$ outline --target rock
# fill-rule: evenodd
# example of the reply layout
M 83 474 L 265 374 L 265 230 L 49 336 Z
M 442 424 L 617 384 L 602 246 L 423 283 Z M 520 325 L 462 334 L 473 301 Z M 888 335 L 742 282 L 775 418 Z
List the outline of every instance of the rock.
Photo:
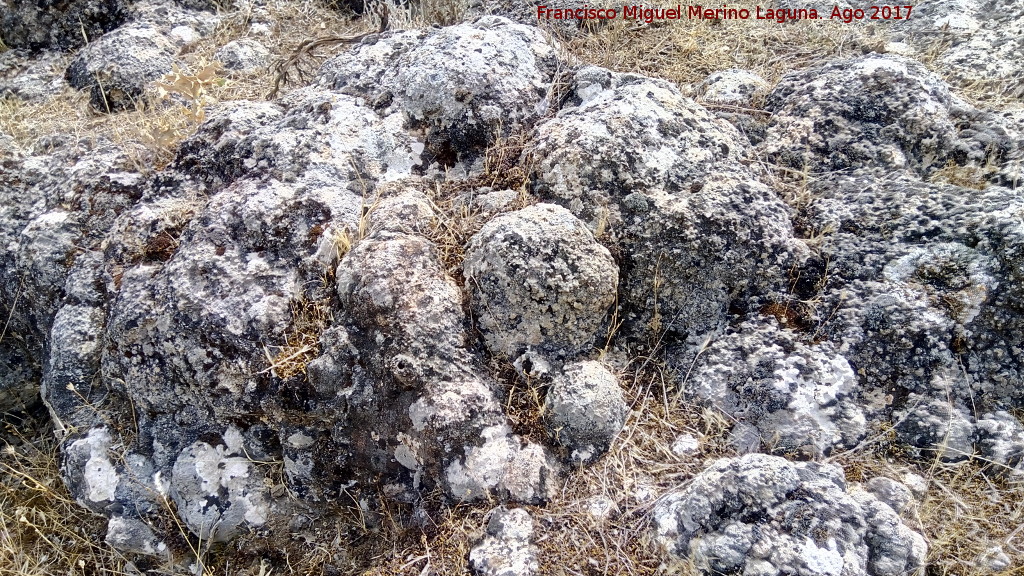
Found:
M 816 68 L 791 73 L 784 77 L 767 97 L 765 109 L 773 114 L 761 149 L 771 160 L 798 170 L 827 171 L 856 167 L 882 170 L 909 169 L 924 177 L 947 165 L 980 167 L 1003 162 L 1018 146 L 1009 133 L 987 115 L 974 109 L 952 94 L 942 80 L 918 63 L 899 56 L 871 54 L 863 57 L 831 62 Z
M 623 428 L 629 411 L 617 379 L 610 371 L 598 362 L 586 361 L 566 365 L 561 373 L 554 378 L 546 396 L 544 407 L 545 424 L 549 434 L 569 451 L 570 460 L 576 464 L 589 464 L 606 452 L 614 439 Z
M 226 44 L 216 52 L 215 58 L 223 63 L 224 67 L 229 70 L 245 73 L 256 71 L 264 67 L 269 63 L 270 51 L 259 41 L 249 38 L 243 38 Z
M 818 335 L 831 339 L 857 369 L 869 411 L 875 413 L 908 407 L 908 394 L 915 393 L 927 405 L 929 397 L 942 404 L 953 398 L 956 410 L 982 412 L 1021 405 L 1021 356 L 1013 351 L 1024 345 L 1019 334 L 1024 318 L 1018 303 L 1024 266 L 1020 256 L 1024 240 L 1024 227 L 1011 215 L 1023 209 L 1019 197 L 1009 190 L 993 186 L 981 191 L 946 185 L 925 184 L 908 174 L 893 174 L 880 179 L 862 173 L 822 179 L 810 186 L 811 203 L 804 214 L 809 230 L 826 240 L 818 262 L 800 273 L 824 288 L 815 314 Z
M 1015 79 L 1023 72 L 1020 63 L 1024 53 L 1024 10 L 1019 3 L 1009 0 L 938 0 L 914 7 L 913 16 L 893 27 L 893 37 L 919 47 L 923 50 L 933 49 L 937 43 L 944 48 L 937 55 L 933 65 L 955 84 L 973 89 L 978 93 L 1001 94 L 1012 98 L 1021 96 L 1021 89 Z
M 26 48 L 36 51 L 44 49 L 70 50 L 96 40 L 104 34 L 118 27 L 127 19 L 130 0 L 72 0 L 61 2 L 53 2 L 37 0 L 9 0 L 0 10 L 0 41 L 11 48 Z
M 255 463 L 242 451 L 219 445 L 215 447 L 203 442 L 195 442 L 183 450 L 173 464 L 173 488 L 171 493 L 178 515 L 192 533 L 207 541 L 227 542 L 247 530 L 262 526 L 271 515 L 269 497 L 263 473 L 256 470 Z
M 562 37 L 570 38 L 581 35 L 584 31 L 596 29 L 607 22 L 599 20 L 586 20 L 538 18 L 538 7 L 556 8 L 552 5 L 546 5 L 543 0 L 471 0 L 466 11 L 466 19 L 487 15 L 501 16 L 524 25 L 540 27 L 549 30 Z M 606 0 L 587 2 L 580 0 L 567 0 L 557 5 L 558 9 L 571 10 L 586 8 L 617 7 Z
M 869 480 L 865 485 L 865 489 L 881 501 L 888 505 L 897 513 L 903 513 L 914 500 L 914 495 L 910 489 L 901 483 L 886 477 L 876 477 Z
M 144 104 L 143 97 L 146 85 L 150 82 L 161 78 L 172 71 L 173 56 L 178 51 L 171 40 L 152 26 L 141 24 L 132 24 L 105 35 L 82 49 L 66 70 L 65 77 L 69 84 L 78 89 L 89 90 L 91 107 L 101 112 L 114 112 L 133 109 Z
M 745 107 L 750 107 L 755 95 L 767 92 L 770 87 L 767 81 L 756 74 L 742 69 L 731 69 L 711 74 L 695 88 L 700 101 L 711 104 Z
M 483 540 L 470 551 L 469 558 L 470 567 L 477 576 L 531 576 L 538 573 L 537 548 L 531 544 L 534 528 L 532 519 L 526 509 L 498 507 L 490 511 L 485 518 L 485 534 Z
M 9 50 L 0 53 L 0 98 L 14 98 L 25 101 L 40 101 L 61 93 L 66 86 L 63 76 L 64 65 L 62 56 L 58 53 L 46 52 L 38 54 L 32 54 L 26 50 Z
M 866 430 L 865 415 L 857 403 L 858 381 L 848 361 L 829 344 L 805 345 L 797 333 L 780 328 L 774 323 L 748 321 L 712 341 L 694 361 L 688 354 L 680 354 L 674 362 L 685 381 L 680 383 L 683 392 L 722 411 L 738 423 L 750 426 L 755 450 L 761 445 L 768 450 L 783 454 L 790 453 L 816 457 L 829 454 L 834 448 L 852 448 L 864 437 Z
M 106 142 L 90 148 L 71 141 L 56 139 L 53 144 L 64 147 L 52 153 L 42 153 L 32 156 L 18 151 L 4 159 L 0 177 L 0 309 L 4 315 L 5 337 L 0 340 L 0 410 L 18 410 L 37 402 L 39 382 L 45 361 L 44 354 L 56 314 L 66 294 L 65 282 L 77 261 L 86 262 L 88 254 L 97 247 L 117 216 L 138 202 L 142 195 L 140 175 L 131 171 L 129 158 Z M 51 361 L 60 362 L 60 354 L 55 352 Z
M 325 63 L 321 71 L 320 85 L 358 96 L 382 115 L 401 111 L 412 126 L 424 131 L 427 150 L 440 166 L 449 167 L 462 160 L 473 161 L 497 138 L 527 129 L 551 108 L 548 89 L 558 66 L 557 44 L 537 28 L 513 23 L 505 18 L 486 16 L 471 22 L 443 28 L 383 34 L 379 39 L 355 46 L 352 50 Z
M 1010 471 L 1020 474 L 1024 474 L 1024 427 L 1019 420 L 1006 411 L 999 411 L 981 416 L 976 423 L 977 438 L 977 447 L 983 458 L 993 463 L 1004 472 Z
M 150 526 L 136 519 L 114 516 L 108 521 L 105 542 L 116 549 L 134 554 L 153 556 L 163 556 L 166 560 L 170 560 L 170 551 L 165 543 L 158 540 Z
M 564 208 L 549 204 L 540 204 L 496 217 L 469 240 L 463 269 L 472 294 L 472 306 L 487 346 L 491 353 L 513 359 L 529 349 L 559 357 L 573 356 L 590 348 L 614 300 L 618 281 L 618 270 L 609 252 L 596 241 L 585 225 Z
M 924 449 L 945 461 L 960 461 L 971 457 L 974 452 L 975 429 L 973 420 L 965 410 L 950 405 L 948 401 L 911 394 L 908 398 L 908 406 L 905 411 L 896 413 L 897 422 L 896 431 L 900 440 L 913 447 Z
M 1013 564 L 1013 559 L 1003 550 L 1002 546 L 993 546 L 977 556 L 975 562 L 982 574 L 993 574 L 1002 572 L 1010 568 Z
M 716 330 L 730 303 L 743 295 L 771 291 L 801 248 L 794 243 L 786 208 L 739 160 L 743 152 L 736 130 L 684 97 L 669 83 L 587 66 L 573 77 L 565 105 L 555 117 L 538 126 L 531 154 L 538 160 L 535 170 L 534 190 L 543 200 L 565 206 L 588 225 L 595 235 L 616 248 L 623 278 L 619 298 L 624 332 L 684 339 Z
M 792 463 L 777 457 L 755 454 L 715 461 L 684 488 L 669 493 L 655 505 L 652 518 L 657 541 L 672 558 L 689 558 L 702 574 L 730 573 L 813 576 L 895 576 L 923 570 L 926 550 L 925 538 L 909 529 L 892 509 L 869 493 L 848 488 L 839 467 L 808 462 Z

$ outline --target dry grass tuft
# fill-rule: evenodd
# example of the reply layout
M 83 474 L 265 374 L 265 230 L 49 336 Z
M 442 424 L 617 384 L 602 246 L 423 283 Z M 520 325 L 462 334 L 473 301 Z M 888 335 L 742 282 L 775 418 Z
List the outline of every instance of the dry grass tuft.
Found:
M 780 25 L 762 20 L 682 20 L 658 22 L 652 24 L 618 19 L 593 33 L 570 41 L 569 48 L 585 61 L 621 72 L 632 72 L 665 79 L 684 86 L 702 81 L 709 74 L 730 68 L 742 68 L 757 73 L 773 85 L 788 71 L 807 67 L 826 59 L 859 55 L 864 47 L 877 44 L 880 30 L 870 25 L 849 26 L 829 21 L 802 21 Z M 754 9 L 754 2 L 730 3 L 728 7 Z

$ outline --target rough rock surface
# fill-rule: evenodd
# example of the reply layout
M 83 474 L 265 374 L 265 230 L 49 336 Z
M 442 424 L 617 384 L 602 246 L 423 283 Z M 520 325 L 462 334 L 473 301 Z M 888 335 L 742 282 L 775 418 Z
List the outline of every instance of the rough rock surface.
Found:
M 622 429 L 628 414 L 628 408 L 617 379 L 608 369 L 598 362 L 586 361 L 567 365 L 562 372 L 554 378 L 545 399 L 546 426 L 550 435 L 560 444 L 568 449 L 571 462 L 586 464 L 591 463 L 608 450 L 615 437 Z
M 0 6 L 0 41 L 10 47 L 37 50 L 48 48 L 68 50 L 95 40 L 107 32 L 119 26 L 127 19 L 130 0 L 71 0 L 60 2 L 53 2 L 34 0 L 11 0 Z
M 791 73 L 783 78 L 767 98 L 765 109 L 773 114 L 762 149 L 774 161 L 798 170 L 825 171 L 858 167 L 884 170 L 909 169 L 925 177 L 947 164 L 980 166 L 1001 161 L 1013 153 L 1018 144 L 990 115 L 980 112 L 953 95 L 942 80 L 919 63 L 899 56 L 871 54 L 867 56 L 827 63 L 819 67 Z
M 557 357 L 577 355 L 592 345 L 597 332 L 614 302 L 618 281 L 618 270 L 608 250 L 598 243 L 585 225 L 566 209 L 556 205 L 539 204 L 492 219 L 469 241 L 463 269 L 472 293 L 473 309 L 490 352 L 514 359 L 529 349 Z
M 726 413 L 738 424 L 733 436 L 740 444 L 751 434 L 755 444 L 741 448 L 763 449 L 780 454 L 827 455 L 833 448 L 854 447 L 867 431 L 865 417 L 857 402 L 858 380 L 848 361 L 829 344 L 810 346 L 803 343 L 795 332 L 779 328 L 776 324 L 751 321 L 742 324 L 712 342 L 695 361 L 681 362 L 678 370 L 685 379 L 681 384 L 685 393 Z
M 226 44 L 218 50 L 215 56 L 229 70 L 241 72 L 251 72 L 264 67 L 269 63 L 270 52 L 264 45 L 255 39 L 243 38 Z
M 529 127 L 552 108 L 549 96 L 550 84 L 558 66 L 557 44 L 537 28 L 515 24 L 504 18 L 485 16 L 471 22 L 445 28 L 388 33 L 375 42 L 357 46 L 351 51 L 326 63 L 321 70 L 320 85 L 360 97 L 373 109 L 383 114 L 400 110 L 413 127 L 423 131 L 427 151 L 442 165 L 451 166 L 462 160 L 471 160 L 479 156 L 496 137 Z
M 766 80 L 754 73 L 740 69 L 730 69 L 712 74 L 694 88 L 700 101 L 712 104 L 738 106 L 742 107 L 751 105 L 754 96 L 761 93 L 766 93 L 770 87 Z
M 868 492 L 847 486 L 841 469 L 831 465 L 806 462 L 796 464 L 775 456 L 755 454 L 714 462 L 685 487 L 662 498 L 654 508 L 653 520 L 658 540 L 670 554 L 690 559 L 703 574 L 738 573 L 751 575 L 844 576 L 893 576 L 916 573 L 923 569 L 927 547 L 924 538 L 907 527 L 893 509 Z
M 707 333 L 719 327 L 731 302 L 744 294 L 771 291 L 801 249 L 792 242 L 787 208 L 740 161 L 742 151 L 739 136 L 731 126 L 683 96 L 669 83 L 631 75 L 622 75 L 587 66 L 573 76 L 566 104 L 554 118 L 539 125 L 532 152 L 538 160 L 533 189 L 547 201 L 563 205 L 588 224 L 598 238 L 606 238 L 618 246 L 623 283 L 619 291 L 627 329 L 636 332 L 668 333 L 681 338 Z
M 485 535 L 481 542 L 470 551 L 469 558 L 470 567 L 477 576 L 531 576 L 538 573 L 537 550 L 531 543 L 534 530 L 533 520 L 525 509 L 519 508 L 510 509 L 499 507 L 490 511 L 485 519 Z
M 89 91 L 91 106 L 99 111 L 114 112 L 127 109 L 134 109 L 141 104 L 145 85 L 149 82 L 160 78 L 171 71 L 176 48 L 170 39 L 151 26 L 139 24 L 133 24 L 109 33 L 81 50 L 66 71 L 66 79 L 73 87 Z

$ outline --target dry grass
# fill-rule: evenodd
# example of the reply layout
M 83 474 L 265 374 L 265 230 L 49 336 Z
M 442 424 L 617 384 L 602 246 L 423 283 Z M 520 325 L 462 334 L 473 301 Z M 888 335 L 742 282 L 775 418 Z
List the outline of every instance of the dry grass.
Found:
M 592 34 L 570 41 L 570 48 L 585 61 L 623 72 L 632 72 L 665 79 L 684 86 L 700 82 L 711 73 L 730 68 L 742 68 L 757 73 L 773 84 L 786 72 L 807 67 L 826 59 L 862 54 L 862 47 L 879 45 L 881 30 L 869 25 L 848 26 L 828 21 L 800 21 L 783 25 L 757 20 L 682 20 L 658 22 L 647 24 L 619 19 Z M 753 8 L 755 4 L 748 2 L 728 3 L 730 8 Z
M 0 448 L 0 576 L 57 575 L 124 575 L 125 559 L 108 547 L 103 541 L 106 520 L 89 512 L 72 500 L 59 474 L 57 441 L 48 428 L 28 415 L 7 417 L 3 444 Z
M 879 432 L 870 443 L 863 445 L 856 450 L 837 455 L 832 460 L 843 467 L 850 482 L 863 482 L 879 476 L 900 480 L 910 473 L 922 477 L 927 484 L 927 495 L 903 514 L 905 521 L 924 535 L 928 543 L 928 576 L 972 576 L 979 573 L 978 559 L 994 547 L 1000 547 L 1011 559 L 1011 567 L 993 574 L 1000 576 L 1024 576 L 1024 478 L 1008 476 L 1004 467 L 975 456 L 959 463 L 949 463 L 938 460 L 924 461 L 908 459 L 891 429 Z

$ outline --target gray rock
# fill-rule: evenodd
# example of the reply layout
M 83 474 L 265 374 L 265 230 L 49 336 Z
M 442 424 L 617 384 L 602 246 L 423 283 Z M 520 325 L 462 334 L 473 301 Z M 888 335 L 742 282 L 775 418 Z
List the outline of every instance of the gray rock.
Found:
M 1024 425 L 1011 414 L 1005 411 L 999 411 L 981 416 L 976 423 L 976 428 L 978 440 L 977 447 L 982 457 L 995 464 L 1004 472 L 1012 472 L 1018 474 L 1024 474 Z
M 65 64 L 63 56 L 59 53 L 45 52 L 33 55 L 26 50 L 10 50 L 0 53 L 0 98 L 15 98 L 26 101 L 40 101 L 61 93 L 67 85 L 63 77 Z
M 540 204 L 496 217 L 471 238 L 466 250 L 464 271 L 472 296 L 472 305 L 487 346 L 492 353 L 513 359 L 529 349 L 556 356 L 571 356 L 584 351 L 593 344 L 595 336 L 614 301 L 618 280 L 618 270 L 608 250 L 598 243 L 585 225 L 564 208 L 549 204 Z
M 490 511 L 485 518 L 485 534 L 481 542 L 470 551 L 469 558 L 470 567 L 476 576 L 532 576 L 538 573 L 537 548 L 531 544 L 534 528 L 532 519 L 526 509 L 498 507 Z
M 842 471 L 838 467 L 807 462 L 794 464 L 778 457 L 756 454 L 714 462 L 682 489 L 671 492 L 656 503 L 652 517 L 656 539 L 670 557 L 689 558 L 703 574 L 730 573 L 813 576 L 893 576 L 922 572 L 927 548 L 923 537 L 909 529 L 889 506 L 867 492 L 847 488 Z
M 799 170 L 824 171 L 852 168 L 908 169 L 925 177 L 950 162 L 956 165 L 980 167 L 992 164 L 999 165 L 1019 147 L 1015 139 L 989 115 L 976 110 L 951 94 L 945 83 L 919 63 L 899 56 L 871 54 L 863 57 L 831 62 L 815 68 L 791 73 L 784 77 L 767 98 L 765 109 L 773 113 L 761 150 L 776 162 Z
M 730 69 L 712 74 L 696 86 L 695 90 L 699 100 L 706 103 L 744 107 L 750 106 L 755 95 L 767 92 L 770 86 L 766 80 L 754 73 L 740 69 Z
M 829 344 L 806 345 L 795 331 L 779 329 L 774 323 L 748 321 L 712 341 L 694 361 L 689 354 L 679 354 L 674 362 L 685 381 L 681 383 L 683 392 L 724 412 L 738 423 L 749 426 L 754 449 L 760 446 L 777 453 L 792 453 L 815 457 L 827 454 L 835 448 L 853 447 L 864 437 L 866 429 L 865 417 L 857 402 L 858 380 L 848 361 Z
M 165 542 L 159 541 L 150 526 L 136 519 L 114 516 L 108 521 L 105 542 L 116 549 L 130 553 L 151 556 L 163 556 L 166 560 L 170 560 L 170 551 Z
M 907 401 L 908 405 L 906 409 L 895 413 L 897 435 L 900 440 L 913 447 L 924 449 L 928 453 L 947 461 L 960 461 L 971 457 L 974 452 L 975 429 L 973 420 L 965 410 L 951 405 L 948 401 L 911 394 Z
M 1023 70 L 1020 63 L 1024 57 L 1024 7 L 1012 0 L 937 0 L 913 8 L 913 17 L 897 23 L 893 28 L 893 37 L 925 50 L 932 49 L 938 44 L 944 48 L 936 56 L 933 65 L 955 84 L 973 89 L 979 93 L 1000 94 L 1017 98 L 1023 94 L 1017 80 Z
M 402 112 L 410 124 L 424 131 L 427 150 L 440 165 L 447 166 L 478 157 L 496 137 L 527 129 L 550 109 L 549 86 L 558 66 L 558 45 L 539 29 L 514 23 L 504 18 L 485 16 L 472 22 L 444 28 L 390 33 L 361 45 L 325 63 L 321 71 L 320 85 L 358 96 L 380 113 Z
M 1020 405 L 1021 356 L 1014 351 L 1024 345 L 1019 334 L 1024 318 L 1018 305 L 1024 266 L 1019 256 L 1024 245 L 1024 229 L 1013 215 L 1022 209 L 1018 196 L 1006 188 L 990 187 L 982 191 L 924 183 L 904 173 L 876 179 L 864 173 L 823 179 L 810 185 L 810 197 L 814 199 L 805 213 L 811 234 L 821 234 L 823 242 L 822 258 L 807 271 L 808 278 L 824 288 L 816 313 L 818 337 L 831 339 L 857 369 L 871 411 L 906 407 L 910 392 L 944 401 L 952 397 L 959 409 L 986 411 Z
M 566 206 L 600 238 L 616 247 L 623 275 L 620 300 L 624 331 L 684 338 L 705 334 L 718 328 L 731 301 L 744 295 L 771 291 L 803 248 L 792 241 L 786 206 L 740 162 L 743 149 L 736 130 L 680 94 L 673 84 L 588 66 L 575 74 L 565 104 L 556 117 L 539 125 L 531 152 L 537 163 L 533 190 L 544 200 Z
M 259 41 L 249 38 L 243 38 L 228 43 L 221 47 L 215 54 L 215 58 L 223 63 L 226 69 L 245 73 L 259 70 L 268 64 L 270 56 L 269 50 Z
M 73 0 L 62 2 L 54 2 L 35 0 L 10 0 L 0 7 L 0 40 L 9 47 L 36 50 L 47 49 L 68 50 L 96 40 L 105 33 L 118 27 L 127 19 L 130 0 Z
M 101 112 L 113 112 L 134 109 L 145 104 L 143 97 L 146 85 L 150 82 L 161 78 L 172 71 L 173 57 L 177 50 L 172 41 L 154 27 L 144 24 L 131 24 L 108 34 L 84 47 L 68 67 L 65 76 L 69 84 L 81 90 L 89 90 L 91 107 Z
M 865 489 L 881 501 L 888 505 L 898 513 L 903 513 L 914 501 L 914 494 L 908 487 L 901 483 L 886 477 L 876 477 L 869 480 L 865 485 Z
M 628 408 L 617 379 L 608 369 L 598 362 L 586 361 L 566 365 L 561 373 L 555 376 L 546 396 L 544 407 L 545 424 L 551 436 L 569 451 L 570 460 L 574 463 L 585 464 L 591 463 L 607 451 L 614 439 L 623 428 L 628 414 Z

